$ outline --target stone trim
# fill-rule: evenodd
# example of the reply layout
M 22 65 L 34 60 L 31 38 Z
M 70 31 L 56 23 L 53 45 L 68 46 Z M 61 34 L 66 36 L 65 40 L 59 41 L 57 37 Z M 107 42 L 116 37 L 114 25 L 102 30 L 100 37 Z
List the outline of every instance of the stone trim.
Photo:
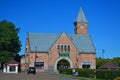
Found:
M 57 65 L 59 61 L 63 59 L 67 60 L 70 64 L 70 68 L 73 68 L 73 65 L 71 60 L 67 57 L 61 57 L 57 59 L 54 66 L 54 72 L 57 72 Z

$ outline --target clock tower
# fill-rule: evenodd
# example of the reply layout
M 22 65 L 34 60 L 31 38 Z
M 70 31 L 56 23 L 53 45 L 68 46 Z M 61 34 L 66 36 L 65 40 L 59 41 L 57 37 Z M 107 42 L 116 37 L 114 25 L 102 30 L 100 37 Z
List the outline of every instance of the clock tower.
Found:
M 86 18 L 82 9 L 81 7 L 80 10 L 77 17 L 76 18 L 76 22 L 75 20 L 74 25 L 75 29 L 74 27 L 74 33 L 77 34 L 87 34 L 88 30 L 88 22 Z

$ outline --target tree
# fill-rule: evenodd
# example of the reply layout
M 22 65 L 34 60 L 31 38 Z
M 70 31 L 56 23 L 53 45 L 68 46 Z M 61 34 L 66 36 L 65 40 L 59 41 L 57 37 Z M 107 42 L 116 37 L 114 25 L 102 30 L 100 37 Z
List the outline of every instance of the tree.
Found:
M 0 59 L 1 63 L 5 63 L 9 61 L 12 57 L 12 53 L 11 53 L 7 51 L 0 51 Z
M 117 65 L 120 66 L 120 57 L 116 57 L 112 59 L 112 62 Z
M 97 69 L 103 64 L 103 60 L 100 58 L 96 58 L 96 67 Z
M 112 61 L 111 59 L 103 59 L 100 57 L 98 58 L 96 58 L 96 67 L 97 69 L 104 64 Z
M 16 54 L 21 50 L 20 46 L 21 48 L 21 43 L 19 39 L 18 33 L 19 33 L 20 28 L 16 28 L 14 24 L 11 22 L 9 22 L 5 20 L 4 20 L 0 22 L 0 55 L 4 55 L 2 56 L 0 56 L 0 60 L 1 62 L 5 62 L 7 61 L 3 61 L 2 58 L 3 56 L 7 55 L 10 57 L 14 57 L 12 56 Z M 9 53 L 11 55 L 8 55 Z

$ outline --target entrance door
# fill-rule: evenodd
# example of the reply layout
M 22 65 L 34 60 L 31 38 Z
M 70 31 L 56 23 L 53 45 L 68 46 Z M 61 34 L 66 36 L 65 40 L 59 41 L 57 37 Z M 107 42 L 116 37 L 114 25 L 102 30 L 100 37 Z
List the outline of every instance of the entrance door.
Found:
M 64 68 L 70 68 L 70 64 L 67 60 L 63 59 L 59 61 L 57 65 L 57 69 Z

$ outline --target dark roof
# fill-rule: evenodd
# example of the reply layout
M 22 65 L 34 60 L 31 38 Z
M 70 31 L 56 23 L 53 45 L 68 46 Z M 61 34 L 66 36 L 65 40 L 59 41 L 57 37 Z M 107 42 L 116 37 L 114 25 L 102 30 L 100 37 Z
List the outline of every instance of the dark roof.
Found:
M 92 42 L 91 38 L 88 34 L 82 35 L 83 34 L 75 35 L 77 34 L 67 35 L 67 34 L 63 32 L 62 34 L 47 34 L 37 33 L 28 33 L 27 39 L 28 37 L 30 44 L 30 51 L 33 52 L 37 51 L 38 52 L 48 52 L 52 46 L 53 45 L 54 45 L 57 40 L 58 40 L 61 35 L 63 34 L 67 36 L 72 43 L 73 43 L 76 48 L 77 48 L 78 52 L 85 53 L 96 53 L 96 51 Z M 37 47 L 37 49 L 34 48 Z
M 5 64 L 20 64 L 18 62 L 12 59 Z
M 105 64 L 99 67 L 99 69 L 120 69 L 120 67 L 111 62 L 107 63 L 105 63 Z

